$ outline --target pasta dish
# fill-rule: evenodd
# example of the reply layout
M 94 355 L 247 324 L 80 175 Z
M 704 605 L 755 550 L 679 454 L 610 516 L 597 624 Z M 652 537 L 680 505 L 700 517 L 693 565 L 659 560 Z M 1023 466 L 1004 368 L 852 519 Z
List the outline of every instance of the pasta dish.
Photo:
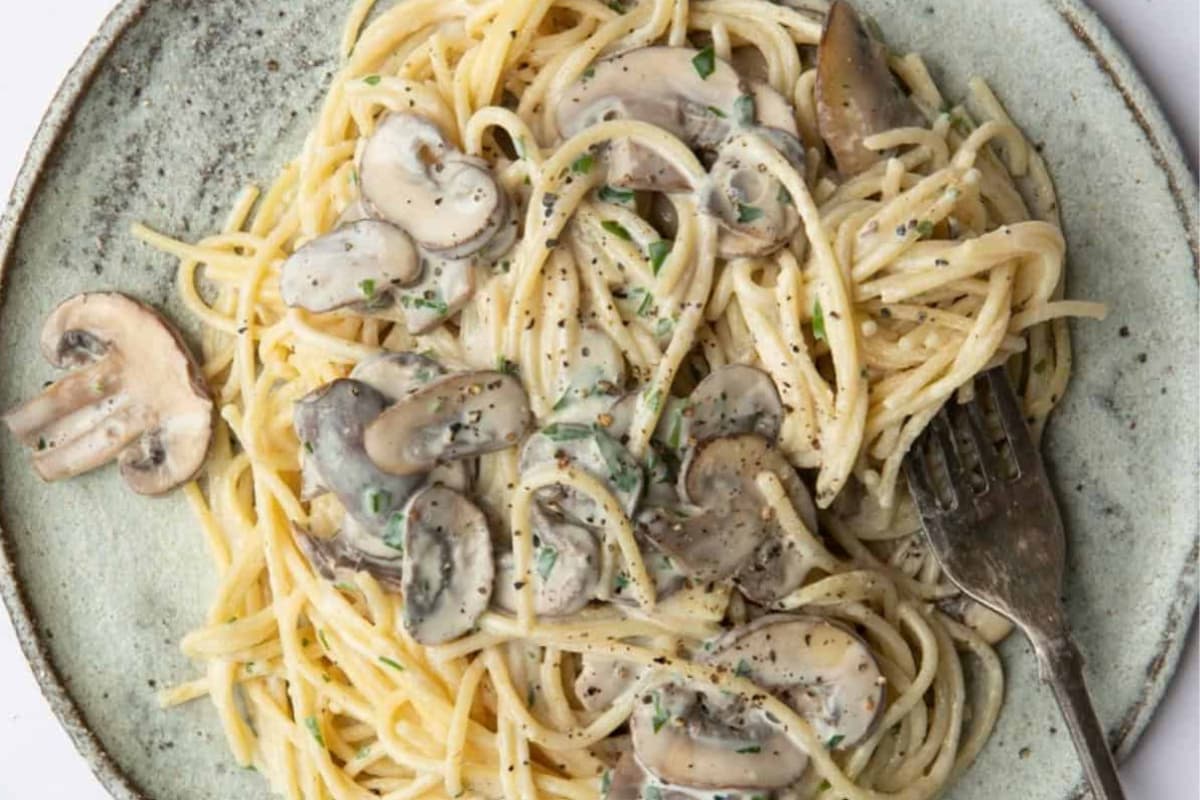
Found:
M 203 623 L 181 643 L 203 674 L 163 695 L 171 706 L 205 696 L 215 705 L 236 763 L 259 770 L 279 797 L 726 800 L 937 798 L 983 748 L 1001 708 L 1005 678 L 993 646 L 1009 633 L 1006 620 L 961 596 L 928 553 L 900 470 L 907 450 L 944 403 L 967 397 L 977 373 L 1007 363 L 1036 435 L 1065 390 L 1072 364 L 1065 317 L 1103 315 L 1100 305 L 1063 299 L 1064 240 L 1047 168 L 984 81 L 974 80 L 963 103 L 944 99 L 919 56 L 890 53 L 875 24 L 838 0 L 403 0 L 392 5 L 357 0 L 342 38 L 342 60 L 303 148 L 265 191 L 244 190 L 221 231 L 193 244 L 138 226 L 138 237 L 179 259 L 179 291 L 204 328 L 191 421 L 217 411 L 206 464 L 183 489 L 207 541 L 220 581 Z M 153 492 L 187 480 L 200 462 L 171 465 L 178 440 L 209 444 L 186 425 L 156 439 L 122 470 L 157 470 Z M 141 416 L 122 446 L 151 425 Z

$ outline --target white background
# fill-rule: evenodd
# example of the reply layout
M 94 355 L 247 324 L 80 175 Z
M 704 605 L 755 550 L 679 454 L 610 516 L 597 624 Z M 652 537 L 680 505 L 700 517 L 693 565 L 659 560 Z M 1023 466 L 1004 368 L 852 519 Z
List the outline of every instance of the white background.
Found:
M 5 107 L 0 123 L 0 199 L 6 196 L 40 118 L 60 81 L 116 0 L 58 0 L 52 1 L 0 0 L 0 97 Z M 54 718 L 22 657 L 7 615 L 0 613 L 0 800 L 109 799 Z M 1130 52 L 1166 107 L 1194 170 L 1197 162 L 1198 96 L 1200 92 L 1200 0 L 1091 0 Z M 1194 626 L 1182 668 L 1141 745 L 1123 771 L 1131 800 L 1196 800 L 1200 795 L 1200 691 L 1200 666 Z

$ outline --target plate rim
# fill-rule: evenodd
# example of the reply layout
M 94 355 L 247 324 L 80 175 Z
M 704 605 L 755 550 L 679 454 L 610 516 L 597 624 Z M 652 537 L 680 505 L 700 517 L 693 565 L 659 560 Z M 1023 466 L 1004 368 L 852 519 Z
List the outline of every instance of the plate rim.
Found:
M 1190 211 L 1197 207 L 1197 179 L 1187 167 L 1179 140 L 1159 104 L 1122 44 L 1084 0 L 1041 0 L 1060 15 L 1118 92 L 1146 138 L 1157 167 L 1164 173 L 1189 243 L 1195 277 L 1200 283 L 1200 249 L 1197 218 Z M 121 0 L 104 20 L 57 89 L 29 145 L 0 218 L 0 298 L 5 290 L 5 276 L 18 232 L 48 163 L 68 130 L 75 110 L 108 56 L 130 27 L 141 18 L 152 0 Z M 99 741 L 51 659 L 17 575 L 8 535 L 0 526 L 0 595 L 15 628 L 17 640 L 45 699 L 77 750 L 101 784 L 117 800 L 151 800 Z M 1197 564 L 1200 559 L 1200 529 L 1178 575 L 1174 602 L 1168 611 L 1165 630 L 1148 670 L 1150 679 L 1111 732 L 1119 759 L 1126 758 L 1140 739 L 1175 674 L 1200 595 L 1197 583 Z M 1082 783 L 1065 800 L 1080 800 L 1087 792 Z

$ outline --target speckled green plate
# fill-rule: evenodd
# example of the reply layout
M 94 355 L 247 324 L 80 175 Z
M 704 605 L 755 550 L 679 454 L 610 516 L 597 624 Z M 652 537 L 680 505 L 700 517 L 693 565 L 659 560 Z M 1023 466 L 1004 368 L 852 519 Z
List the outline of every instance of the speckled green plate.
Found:
M 1198 304 L 1195 184 L 1155 103 L 1111 36 L 1078 0 L 860 0 L 882 24 L 894 46 L 923 52 L 951 97 L 960 96 L 969 75 L 985 75 L 1044 152 L 1060 192 L 1070 247 L 1070 283 L 1075 294 L 1112 303 L 1109 321 L 1076 326 L 1076 379 L 1050 429 L 1047 451 L 1072 536 L 1067 597 L 1071 620 L 1087 657 L 1093 695 L 1121 753 L 1127 752 L 1143 729 L 1173 670 L 1195 604 L 1198 522 Z M 174 297 L 172 262 L 133 241 L 127 230 L 137 220 L 186 237 L 213 230 L 243 181 L 268 179 L 299 145 L 335 64 L 335 42 L 350 0 L 125 0 L 109 18 L 64 84 L 36 138 L 0 227 L 0 409 L 34 393 L 51 372 L 38 355 L 36 339 L 42 318 L 62 297 L 84 290 L 120 288 L 187 320 Z M 213 712 L 203 702 L 165 713 L 156 707 L 155 688 L 193 676 L 175 642 L 201 618 L 215 579 L 199 535 L 179 497 L 155 501 L 132 497 L 111 468 L 57 486 L 38 483 L 11 437 L 0 439 L 0 589 L 42 688 L 83 755 L 115 797 L 187 800 L 267 797 L 259 775 L 233 767 Z M 950 793 L 960 800 L 1019 797 L 1029 800 L 1068 800 L 1079 795 L 1080 771 L 1049 692 L 1038 683 L 1030 650 L 1018 635 L 1003 646 L 1010 690 L 998 728 L 978 762 Z

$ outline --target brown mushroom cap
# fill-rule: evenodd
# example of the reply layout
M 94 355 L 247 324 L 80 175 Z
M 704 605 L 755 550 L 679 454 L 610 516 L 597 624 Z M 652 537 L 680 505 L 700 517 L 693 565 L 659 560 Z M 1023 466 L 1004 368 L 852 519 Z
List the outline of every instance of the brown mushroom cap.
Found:
M 398 475 L 426 472 L 436 464 L 515 446 L 531 424 L 531 415 L 525 390 L 515 377 L 500 372 L 482 371 L 455 374 L 435 381 L 387 409 L 366 428 L 364 442 L 367 454 L 382 470 Z
M 781 398 L 773 380 L 765 371 L 747 365 L 731 364 L 714 370 L 699 383 L 692 392 L 681 415 L 680 444 L 690 447 L 716 437 L 745 433 L 756 433 L 773 442 L 778 438 L 782 425 L 784 411 Z
M 834 156 L 839 170 L 843 175 L 851 176 L 863 171 L 879 161 L 882 154 L 865 149 L 863 141 L 866 137 L 899 127 L 926 125 L 924 117 L 902 90 L 888 67 L 885 47 L 870 36 L 851 4 L 842 0 L 836 0 L 829 10 L 818 49 L 816 92 L 819 132 Z
M 88 472 L 117 457 L 122 478 L 138 494 L 160 495 L 190 480 L 204 464 L 213 433 L 213 402 L 202 373 L 177 330 L 155 310 L 121 293 L 84 293 L 65 300 L 48 316 L 41 335 L 42 354 L 53 366 L 74 370 L 36 397 L 15 408 L 3 418 L 20 442 L 34 449 L 33 467 L 44 480 L 57 480 Z

